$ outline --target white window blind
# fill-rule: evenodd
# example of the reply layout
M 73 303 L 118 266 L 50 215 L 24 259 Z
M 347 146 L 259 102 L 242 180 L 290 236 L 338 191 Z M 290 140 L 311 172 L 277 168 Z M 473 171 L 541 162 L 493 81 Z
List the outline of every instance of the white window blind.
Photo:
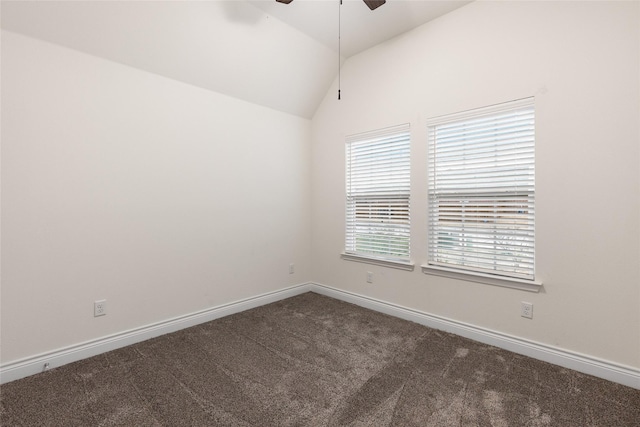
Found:
M 530 280 L 534 280 L 534 176 L 535 122 L 533 97 L 473 111 L 438 118 L 428 121 L 428 227 L 429 231 L 428 258 L 429 265 Z
M 410 216 L 409 212 L 410 192 L 410 129 L 408 124 L 366 133 L 346 137 L 346 236 L 345 253 L 376 258 L 403 261 L 408 261 L 410 257 Z

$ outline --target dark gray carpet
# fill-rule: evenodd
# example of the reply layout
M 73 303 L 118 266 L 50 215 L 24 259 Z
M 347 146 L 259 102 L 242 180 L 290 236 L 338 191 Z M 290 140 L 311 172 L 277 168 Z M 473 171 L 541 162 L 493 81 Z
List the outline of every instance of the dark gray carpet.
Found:
M 640 426 L 640 391 L 541 362 L 312 293 L 299 296 L 174 333 L 3 385 L 0 397 L 0 424 L 4 426 L 423 426 Z

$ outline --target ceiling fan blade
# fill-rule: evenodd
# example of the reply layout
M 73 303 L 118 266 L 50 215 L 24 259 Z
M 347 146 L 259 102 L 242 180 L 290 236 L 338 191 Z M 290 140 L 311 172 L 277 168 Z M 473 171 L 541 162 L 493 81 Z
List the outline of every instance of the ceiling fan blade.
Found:
M 380 6 L 384 4 L 385 4 L 386 0 L 363 0 L 365 3 L 370 9 L 370 10 L 374 10 Z M 281 0 L 277 0 L 279 1 Z
M 370 9 L 370 10 L 374 10 L 380 6 L 386 3 L 386 0 L 363 0 L 365 3 Z M 292 2 L 294 0 L 276 0 L 276 1 L 281 3 L 288 4 Z

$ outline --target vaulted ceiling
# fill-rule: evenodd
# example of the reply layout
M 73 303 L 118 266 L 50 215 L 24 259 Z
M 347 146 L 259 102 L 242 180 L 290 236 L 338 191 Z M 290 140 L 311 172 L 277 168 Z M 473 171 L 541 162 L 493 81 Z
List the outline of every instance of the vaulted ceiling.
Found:
M 407 31 L 471 2 L 470 0 L 389 0 L 374 11 L 370 10 L 362 0 L 344 0 L 340 7 L 340 0 L 296 0 L 288 5 L 283 5 L 273 0 L 250 0 L 249 3 L 263 10 L 268 14 L 297 29 L 330 48 L 338 53 L 338 35 L 340 35 L 341 46 L 340 53 L 345 58 L 349 57 Z
M 470 1 L 392 0 L 372 12 L 361 0 L 344 0 L 341 7 L 338 0 L 296 0 L 287 5 L 272 0 L 244 1 L 3 1 L 0 6 L 2 28 L 57 44 L 163 76 L 305 118 L 311 118 L 337 74 L 338 62 L 464 5 Z M 338 21 L 340 17 L 340 59 L 338 55 Z

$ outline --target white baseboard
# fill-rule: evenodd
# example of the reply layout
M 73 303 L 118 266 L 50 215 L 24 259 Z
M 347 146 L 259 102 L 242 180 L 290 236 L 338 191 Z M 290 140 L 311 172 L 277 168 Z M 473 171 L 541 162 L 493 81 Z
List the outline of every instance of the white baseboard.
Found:
M 505 334 L 438 316 L 433 315 L 372 298 L 315 283 L 309 289 L 314 292 L 396 317 L 411 321 L 436 329 L 441 330 L 530 357 L 631 387 L 640 389 L 640 369 L 626 366 L 559 348 Z
M 527 356 L 635 388 L 640 390 L 640 369 L 625 366 L 570 351 L 497 332 L 379 300 L 316 283 L 306 283 L 215 307 L 123 332 L 12 362 L 0 366 L 0 384 L 5 383 L 42 372 L 46 362 L 50 369 L 159 336 L 236 313 L 311 291 L 373 310 L 451 333 Z
M 150 339 L 159 336 L 236 313 L 274 302 L 310 291 L 313 285 L 306 283 L 252 297 L 163 321 L 60 349 L 0 365 L 0 384 L 2 384 L 42 372 L 46 363 L 50 369 Z

